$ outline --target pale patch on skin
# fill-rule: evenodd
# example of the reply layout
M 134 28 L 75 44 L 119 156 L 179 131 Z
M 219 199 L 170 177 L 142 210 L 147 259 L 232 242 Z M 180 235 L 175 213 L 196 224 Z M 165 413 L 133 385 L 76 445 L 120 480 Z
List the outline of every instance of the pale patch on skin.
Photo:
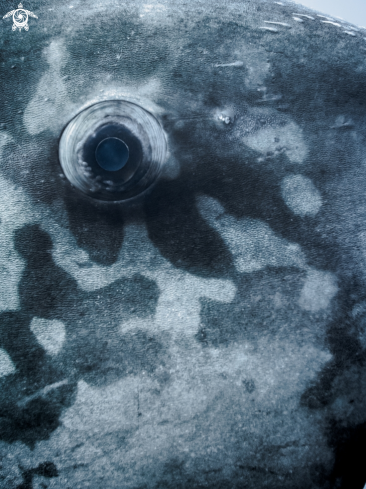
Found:
M 205 196 L 199 196 L 197 200 L 198 209 L 203 218 L 213 227 L 218 231 L 228 246 L 234 257 L 236 269 L 242 273 L 250 273 L 264 268 L 267 266 L 295 266 L 299 268 L 305 268 L 306 264 L 305 257 L 298 244 L 290 243 L 285 240 L 278 237 L 275 234 L 267 224 L 257 219 L 242 219 L 240 220 L 226 214 L 224 209 L 215 199 Z
M 263 50 L 257 49 L 250 44 L 236 42 L 234 50 L 231 44 L 229 50 L 231 60 L 226 62 L 224 56 L 227 56 L 227 50 L 221 56 L 217 55 L 217 63 L 213 64 L 217 68 L 228 68 L 232 69 L 239 68 L 244 70 L 244 82 L 247 89 L 256 89 L 259 85 L 263 84 L 268 76 L 271 66 L 267 59 L 269 54 Z
M 336 283 L 334 275 L 329 272 L 325 272 L 313 270 L 308 272 L 306 280 L 300 296 L 299 303 L 302 308 L 311 312 L 317 312 L 328 307 L 331 301 L 338 291 L 338 287 Z
M 48 48 L 45 49 L 44 53 L 46 56 L 51 69 L 58 71 L 66 64 L 68 55 L 66 49 L 64 45 L 64 39 L 58 39 L 51 42 Z
M 48 488 L 52 489 L 53 485 L 49 478 L 38 475 L 34 475 L 33 478 L 32 482 L 33 488 L 31 489 L 44 489 Z
M 34 335 L 36 336 L 37 340 L 47 352 L 51 355 L 57 355 L 62 348 L 64 342 L 66 337 L 66 330 L 64 325 L 61 321 L 55 320 L 50 320 L 34 317 L 31 322 L 30 328 Z
M 57 489 L 78 482 L 95 484 L 96 477 L 108 476 L 109 481 L 119 480 L 120 470 L 124 470 L 124 487 L 133 489 L 146 476 L 153 479 L 158 476 L 162 466 L 174 456 L 188 463 L 195 459 L 205 458 L 208 467 L 224 467 L 232 452 L 239 453 L 244 465 L 249 465 L 253 452 L 272 450 L 281 445 L 287 446 L 273 462 L 273 469 L 286 473 L 291 469 L 298 470 L 299 458 L 304 468 L 313 461 L 314 451 L 324 465 L 330 462 L 331 456 L 323 437 L 321 416 L 299 410 L 299 398 L 304 387 L 332 356 L 328 353 L 310 344 L 304 346 L 290 341 L 262 338 L 257 348 L 243 342 L 224 349 L 210 349 L 203 351 L 197 344 L 188 349 L 175 346 L 171 350 L 170 381 L 162 389 L 157 376 L 152 378 L 142 374 L 125 378 L 107 387 L 95 388 L 79 380 L 76 401 L 62 416 L 61 425 L 52 435 L 50 440 L 38 442 L 34 454 L 40 460 L 46 456 L 54 462 L 61 475 L 55 482 Z M 207 429 L 204 439 L 197 431 L 197 422 L 204 422 L 208 412 Z M 256 388 L 250 395 L 243 386 L 246 378 L 253 378 Z M 69 471 L 68 467 L 80 459 L 84 464 L 73 471 Z M 233 445 L 233 431 L 242 443 Z M 282 419 L 285 410 L 287 422 L 284 426 Z M 124 444 L 116 433 L 127 440 Z M 266 417 L 257 414 L 266 411 Z
M 268 266 L 292 266 L 307 271 L 307 277 L 300 295 L 299 304 L 303 309 L 312 312 L 316 312 L 327 308 L 338 290 L 335 277 L 332 273 L 320 271 L 313 269 L 306 264 L 305 256 L 298 244 L 294 243 L 289 243 L 285 240 L 276 236 L 269 226 L 259 220 L 251 219 L 237 219 L 225 213 L 223 206 L 216 200 L 207 196 L 198 196 L 197 201 L 197 206 L 200 213 L 205 220 L 219 232 L 233 255 L 236 268 L 241 273 L 250 273 Z
M 36 135 L 46 130 L 50 130 L 58 135 L 66 123 L 79 112 L 89 106 L 104 100 L 116 100 L 123 99 L 140 105 L 155 114 L 159 114 L 163 110 L 153 101 L 161 95 L 161 83 L 158 78 L 152 77 L 137 85 L 128 84 L 120 85 L 113 85 L 110 81 L 106 90 L 105 80 L 101 83 L 96 85 L 89 91 L 78 94 L 78 104 L 72 103 L 68 95 L 73 88 L 61 76 L 61 70 L 68 61 L 68 55 L 63 39 L 58 39 L 51 42 L 50 46 L 43 51 L 49 64 L 49 68 L 39 82 L 35 94 L 26 107 L 23 118 L 24 124 L 31 135 Z
M 302 175 L 288 175 L 282 180 L 281 187 L 282 197 L 287 205 L 296 215 L 300 215 L 301 217 L 308 216 L 314 217 L 319 211 L 322 205 L 322 199 L 320 193 L 310 179 Z
M 245 46 L 242 52 L 239 53 L 243 56 L 243 51 L 245 54 L 245 66 L 246 70 L 245 81 L 245 85 L 248 89 L 252 89 L 263 83 L 268 75 L 270 68 L 270 64 L 267 60 L 268 55 L 265 51 L 255 50 L 249 46 Z M 234 51 L 234 55 L 238 53 L 239 54 L 238 50 Z
M 143 20 L 149 22 L 149 24 L 155 23 L 159 25 L 159 27 L 164 24 L 169 25 L 169 17 L 167 17 L 167 12 L 169 7 L 161 3 L 153 3 L 151 4 L 142 4 L 139 8 L 139 17 Z
M 0 469 L 0 487 L 8 489 L 15 489 L 21 485 L 24 480 L 19 466 L 21 466 L 23 470 L 27 470 L 37 466 L 38 462 L 37 456 L 33 453 L 31 449 L 22 443 L 17 441 L 16 443 L 9 444 L 0 440 L 0 458 L 1 462 Z
M 36 135 L 46 130 L 50 130 L 58 134 L 62 127 L 62 114 L 66 115 L 70 113 L 70 102 L 68 96 L 68 91 L 66 85 L 61 77 L 61 70 L 67 61 L 67 52 L 62 39 L 58 39 L 51 42 L 48 48 L 44 50 L 49 66 L 49 70 L 44 74 L 39 82 L 35 95 L 30 101 L 27 106 L 24 113 L 23 120 L 25 126 L 31 135 Z
M 146 81 L 146 82 L 138 84 L 125 83 L 122 85 L 116 85 L 108 81 L 108 88 L 105 88 L 105 83 L 102 83 L 95 86 L 85 99 L 87 102 L 80 110 L 95 103 L 105 100 L 118 100 L 122 99 L 137 104 L 156 115 L 165 112 L 162 108 L 153 101 L 160 98 L 163 88 L 161 82 L 157 77 L 153 76 Z
M 15 372 L 15 367 L 11 359 L 5 350 L 4 350 L 0 348 L 0 378 L 6 376 Z
M 307 148 L 302 135 L 302 130 L 293 122 L 289 122 L 287 125 L 281 126 L 265 127 L 243 137 L 243 142 L 252 149 L 265 155 L 268 152 L 276 152 L 276 147 L 280 145 L 286 147 L 286 154 L 291 162 L 300 164 L 303 163 L 307 155 Z
M 221 280 L 205 280 L 179 272 L 172 273 L 173 269 L 161 274 L 158 271 L 155 279 L 158 284 L 161 294 L 158 302 L 154 324 L 152 326 L 153 329 L 159 331 L 167 331 L 174 336 L 179 335 L 188 335 L 192 336 L 197 333 L 200 322 L 200 298 L 207 298 L 221 302 L 228 303 L 233 300 L 236 290 L 234 285 L 227 281 Z
M 13 140 L 13 138 L 6 132 L 1 132 L 0 135 L 0 155 L 1 157 L 3 147 L 9 142 Z
M 232 140 L 236 143 L 241 140 L 244 144 L 260 154 L 258 161 L 263 162 L 270 153 L 273 156 L 280 153 L 285 153 L 292 163 L 301 164 L 305 161 L 308 151 L 302 130 L 289 116 L 280 113 L 274 109 L 262 107 L 248 107 L 245 113 L 237 118 L 233 134 L 228 136 Z M 282 99 L 282 95 L 278 93 L 271 93 L 265 85 L 256 90 L 263 93 L 263 97 L 256 102 L 261 103 L 267 101 L 274 101 Z
M 17 287 L 24 267 L 22 259 L 17 254 L 14 249 L 12 233 L 12 229 L 2 223 L 0 226 L 0 305 L 0 311 L 11 310 L 17 310 L 19 306 L 19 300 Z
M 167 159 L 167 160 L 163 166 L 162 171 L 162 177 L 171 180 L 173 180 L 179 177 L 181 169 L 179 161 L 171 154 L 168 154 Z

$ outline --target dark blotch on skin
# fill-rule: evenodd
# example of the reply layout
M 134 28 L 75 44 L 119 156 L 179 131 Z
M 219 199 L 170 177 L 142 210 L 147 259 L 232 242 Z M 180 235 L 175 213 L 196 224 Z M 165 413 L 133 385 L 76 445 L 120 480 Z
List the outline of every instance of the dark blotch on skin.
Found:
M 365 459 L 366 447 L 366 423 L 355 426 L 347 427 L 342 426 L 342 421 L 331 423 L 329 431 L 329 436 L 330 446 L 334 449 L 335 457 L 335 461 L 333 471 L 330 478 L 333 488 L 340 489 L 346 489 L 350 488 L 357 489 L 363 489 L 365 485 L 366 477 Z
M 39 392 L 36 397 L 27 401 L 27 399 L 21 399 L 19 403 L 14 403 L 15 398 L 9 398 L 1 401 L 0 414 L 0 439 L 10 443 L 19 440 L 26 444 L 33 449 L 37 441 L 48 439 L 53 431 L 57 429 L 60 425 L 60 416 L 64 410 L 72 405 L 75 400 L 76 388 L 76 383 L 68 385 L 63 385 L 50 391 L 46 394 Z M 19 377 L 12 380 L 20 381 Z
M 357 319 L 352 317 L 352 310 L 355 305 L 365 299 L 363 287 L 362 283 L 358 283 L 357 276 L 351 279 L 343 282 L 343 289 L 338 294 L 338 299 L 337 308 L 334 312 L 332 321 L 328 325 L 327 345 L 332 355 L 331 360 L 325 365 L 316 378 L 303 393 L 301 400 L 302 404 L 312 409 L 326 406 L 333 402 L 337 395 L 335 379 L 339 376 L 340 372 L 345 371 L 353 365 L 365 366 L 365 355 L 359 340 L 354 333 L 357 329 Z
M 80 378 L 99 387 L 116 381 L 122 377 L 143 371 L 150 376 L 158 366 L 163 366 L 166 353 L 159 339 L 143 331 L 136 331 L 132 334 L 122 334 L 121 322 L 132 317 L 144 318 L 148 321 L 154 315 L 159 293 L 157 283 L 137 274 L 128 279 L 123 278 L 104 288 L 90 293 L 84 292 L 70 275 L 54 263 L 52 255 L 52 241 L 49 235 L 37 225 L 29 225 L 15 231 L 14 240 L 15 249 L 25 261 L 25 267 L 19 285 L 20 311 L 0 313 L 0 346 L 8 353 L 16 368 L 16 373 L 0 380 L 0 389 L 4 394 L 0 400 L 0 439 L 10 442 L 20 440 L 34 448 L 36 441 L 47 439 L 58 426 L 60 417 L 64 409 L 70 407 L 75 400 L 77 383 Z M 35 316 L 42 319 L 62 321 L 66 329 L 66 338 L 61 352 L 54 358 L 47 354 L 30 329 L 31 321 Z M 43 391 L 45 387 L 61 382 L 53 388 Z
M 243 385 L 248 393 L 251 394 L 255 391 L 256 387 L 255 388 L 255 383 L 253 379 L 246 379 L 242 381 Z
M 33 476 L 38 475 L 47 478 L 51 478 L 58 477 L 59 474 L 57 468 L 53 462 L 48 461 L 38 465 L 38 467 L 31 469 L 22 471 L 23 480 L 22 484 L 18 485 L 16 489 L 33 489 Z
M 359 368 L 361 373 L 365 366 L 365 353 L 355 333 L 358 329 L 358 321 L 363 319 L 352 314 L 355 305 L 366 301 L 363 284 L 358 281 L 357 277 L 353 277 L 344 281 L 344 286 L 338 297 L 338 308 L 333 317 L 333 321 L 328 326 L 328 346 L 333 358 L 328 362 L 302 395 L 301 400 L 302 405 L 310 409 L 322 409 L 337 400 L 337 396 L 344 394 L 342 387 L 338 388 L 338 382 L 342 377 L 342 373 L 355 367 Z M 347 489 L 351 487 L 357 489 L 363 489 L 366 479 L 364 456 L 366 449 L 366 424 L 345 426 L 342 420 L 328 418 L 326 434 L 329 445 L 334 452 L 335 459 L 332 473 L 326 480 L 331 482 L 331 488 L 342 489 Z M 357 395 L 357 383 L 362 393 L 362 387 L 363 375 L 354 378 L 355 386 L 352 392 Z M 349 405 L 354 404 L 354 399 L 348 399 Z
M 91 260 L 101 265 L 109 266 L 116 262 L 123 242 L 124 230 L 124 218 L 122 213 L 122 209 L 118 206 L 100 204 L 84 197 L 70 188 L 68 194 L 66 201 L 66 208 L 68 212 L 70 229 L 76 239 L 78 246 L 88 252 Z
M 196 275 L 217 277 L 227 275 L 233 269 L 231 255 L 219 234 L 208 225 L 200 215 L 195 205 L 195 192 L 193 180 L 194 175 L 187 176 L 178 182 L 171 182 L 167 184 L 163 181 L 156 186 L 150 196 L 146 199 L 145 208 L 149 237 L 164 257 L 174 265 Z
M 86 341 L 82 345 L 80 341 L 75 344 L 70 351 L 70 362 L 74 359 L 73 363 L 78 369 L 82 378 L 89 383 L 95 385 L 103 385 L 112 383 L 125 376 L 138 373 L 143 371 L 151 375 L 158 366 L 162 364 L 164 351 L 162 344 L 154 337 L 148 334 L 144 331 L 137 331 L 132 334 L 121 335 L 118 342 L 113 346 L 113 342 L 103 341 L 98 345 L 93 341 Z M 77 356 L 77 351 L 80 351 L 79 356 Z

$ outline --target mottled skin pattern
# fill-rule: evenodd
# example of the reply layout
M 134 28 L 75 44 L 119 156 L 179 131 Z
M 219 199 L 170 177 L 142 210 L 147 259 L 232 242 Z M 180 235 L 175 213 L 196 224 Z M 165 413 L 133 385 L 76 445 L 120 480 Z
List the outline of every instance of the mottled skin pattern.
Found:
M 254 0 L 244 2 L 166 1 L 155 3 L 33 0 L 29 7 L 39 18 L 29 20 L 29 32 L 12 32 L 10 19 L 1 20 L 0 192 L 0 488 L 115 488 L 122 489 L 173 488 L 362 489 L 365 483 L 366 407 L 366 197 L 366 31 L 337 20 L 323 18 L 297 5 Z M 131 100 L 153 113 L 165 131 L 170 154 L 160 179 L 145 197 L 130 204 L 102 204 L 83 196 L 64 179 L 58 159 L 58 142 L 63 128 L 81 109 L 97 101 L 112 98 Z

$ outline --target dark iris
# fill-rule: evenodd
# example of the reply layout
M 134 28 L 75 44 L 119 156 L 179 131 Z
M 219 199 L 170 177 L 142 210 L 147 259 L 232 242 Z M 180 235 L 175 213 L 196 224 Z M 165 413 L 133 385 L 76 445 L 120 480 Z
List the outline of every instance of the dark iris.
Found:
M 143 170 L 140 166 L 143 154 L 141 144 L 135 135 L 125 127 L 118 124 L 113 123 L 102 126 L 89 137 L 84 145 L 82 159 L 85 161 L 95 177 L 99 175 L 102 180 L 111 181 L 116 185 L 120 185 L 125 183 L 133 178 L 140 178 L 140 174 Z
M 127 162 L 129 157 L 129 149 L 125 143 L 121 140 L 115 137 L 110 137 L 101 141 L 97 147 L 95 155 L 98 164 L 104 169 L 108 171 L 117 171 L 123 168 Z

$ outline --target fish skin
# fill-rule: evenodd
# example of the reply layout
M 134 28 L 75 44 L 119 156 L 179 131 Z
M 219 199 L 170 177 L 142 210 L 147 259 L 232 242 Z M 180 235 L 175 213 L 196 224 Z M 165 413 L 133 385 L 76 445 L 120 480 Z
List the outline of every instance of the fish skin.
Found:
M 344 32 L 307 8 L 267 1 L 225 2 L 211 1 L 107 2 L 47 2 L 35 0 L 26 5 L 39 19 L 29 19 L 29 31 L 11 31 L 11 19 L 4 19 L 1 31 L 0 186 L 0 453 L 0 485 L 10 489 L 47 483 L 52 487 L 128 488 L 199 487 L 363 488 L 366 477 L 362 450 L 366 435 L 366 373 L 364 363 L 366 344 L 366 204 L 365 119 L 366 72 L 364 32 L 343 21 Z M 166 136 L 169 155 L 158 181 L 139 200 L 117 204 L 100 203 L 76 191 L 64 176 L 58 158 L 58 145 L 63 129 L 77 113 L 95 102 L 121 98 L 138 104 L 156 116 Z

